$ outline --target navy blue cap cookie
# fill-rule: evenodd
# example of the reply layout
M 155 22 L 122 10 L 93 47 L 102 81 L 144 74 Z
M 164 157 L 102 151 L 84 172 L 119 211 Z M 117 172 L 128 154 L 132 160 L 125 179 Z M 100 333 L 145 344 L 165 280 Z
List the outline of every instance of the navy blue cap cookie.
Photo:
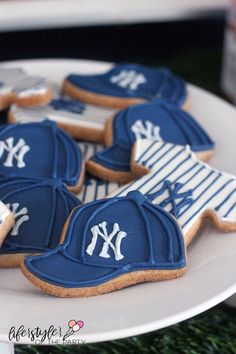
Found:
M 61 297 L 75 297 L 97 295 L 126 287 L 130 285 L 148 281 L 171 279 L 181 276 L 185 271 L 186 263 L 185 248 L 181 231 L 175 219 L 161 208 L 153 205 L 145 199 L 141 193 L 133 191 L 125 197 L 119 197 L 99 200 L 86 204 L 74 209 L 67 224 L 64 241 L 53 250 L 41 255 L 27 257 L 22 264 L 22 270 L 26 277 L 35 285 L 50 294 Z
M 137 177 L 131 170 L 130 164 L 132 147 L 137 139 L 148 139 L 154 141 L 162 141 L 185 146 L 189 145 L 192 151 L 194 151 L 199 158 L 204 161 L 208 160 L 213 153 L 214 143 L 197 121 L 188 113 L 180 109 L 179 107 L 164 100 L 136 105 L 128 108 L 117 113 L 107 121 L 104 136 L 104 140 L 106 144 L 106 148 L 97 152 L 91 157 L 87 163 L 87 168 L 91 174 L 109 181 L 124 183 L 132 180 Z
M 43 253 L 56 247 L 60 241 L 60 236 L 64 225 L 73 208 L 80 205 L 80 200 L 67 190 L 62 182 L 54 179 L 42 181 L 38 181 L 27 179 L 8 179 L 2 178 L 0 181 L 1 185 L 0 192 L 0 198 L 12 213 L 15 219 L 15 225 L 5 239 L 0 250 L 0 267 L 15 267 L 19 265 L 25 255 L 35 253 Z
M 41 180 L 53 178 L 60 180 L 73 192 L 79 192 L 82 186 L 84 175 L 84 165 L 82 155 L 77 143 L 64 132 L 57 128 L 55 123 L 48 120 L 41 123 L 12 124 L 0 126 L 0 174 L 2 177 L 15 178 L 31 178 L 37 180 Z
M 65 78 L 62 89 L 64 93 L 74 98 L 82 101 L 88 103 L 119 109 L 125 108 L 130 105 L 152 100 L 166 99 L 175 104 L 185 109 L 187 108 L 187 94 L 186 85 L 184 81 L 173 74 L 166 68 L 160 68 L 156 69 L 136 64 L 124 64 L 117 65 L 107 72 L 102 74 L 92 75 L 87 75 L 71 74 Z

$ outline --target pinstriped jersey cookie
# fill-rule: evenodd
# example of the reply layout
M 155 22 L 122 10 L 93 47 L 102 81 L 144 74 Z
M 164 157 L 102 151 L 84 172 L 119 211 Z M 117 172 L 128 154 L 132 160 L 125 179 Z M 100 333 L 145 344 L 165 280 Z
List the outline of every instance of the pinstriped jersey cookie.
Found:
M 123 183 L 135 179 L 135 175 L 132 172 L 130 167 L 131 153 L 132 146 L 138 138 L 163 141 L 183 145 L 190 145 L 191 149 L 196 152 L 199 158 L 203 160 L 207 160 L 212 155 L 214 144 L 212 140 L 200 125 L 189 113 L 185 112 L 176 106 L 164 100 L 158 102 L 154 102 L 136 105 L 119 112 L 109 119 L 107 122 L 104 134 L 104 139 L 107 147 L 93 155 L 87 163 L 87 167 L 90 173 L 103 179 Z
M 185 147 L 168 143 L 159 142 L 155 142 L 148 140 L 138 140 L 134 147 L 132 169 L 137 174 L 147 174 L 122 187 L 110 196 L 124 196 L 130 191 L 137 190 L 144 194 L 147 199 L 154 204 L 162 207 L 167 211 L 173 214 L 176 218 L 183 231 L 185 242 L 188 245 L 196 233 L 202 222 L 205 218 L 209 218 L 221 231 L 231 231 L 236 230 L 236 177 L 215 169 L 208 165 L 198 160 L 189 147 Z
M 82 203 L 86 203 L 100 199 L 104 198 L 108 195 L 117 190 L 120 186 L 120 184 L 113 182 L 106 181 L 102 179 L 96 177 L 87 172 L 85 178 L 82 188 L 78 196 Z M 93 155 L 97 152 L 103 149 L 102 145 L 80 142 L 79 145 L 81 151 L 84 159 L 86 162 Z
M 66 77 L 63 84 L 63 92 L 74 98 L 79 99 L 85 102 L 118 109 L 123 109 L 130 105 L 153 100 L 166 99 L 175 104 L 181 107 L 187 107 L 187 92 L 185 83 L 182 79 L 172 74 L 167 68 L 161 68 L 155 69 L 136 64 L 121 64 L 113 66 L 113 68 L 104 74 L 88 75 L 71 74 Z
M 0 110 L 7 108 L 10 104 L 15 103 L 18 105 L 23 107 L 41 105 L 46 104 L 50 101 L 52 97 L 52 93 L 48 83 L 44 78 L 34 76 L 30 76 L 21 69 L 7 68 L 3 66 L 0 69 Z
M 10 109 L 8 116 L 8 121 L 12 123 L 17 123 L 38 122 L 42 121 L 46 118 L 56 122 L 59 127 L 67 131 L 72 136 L 77 139 L 95 142 L 103 142 L 103 134 L 105 122 L 115 111 L 114 109 L 102 108 L 86 104 L 80 101 L 65 97 L 60 95 L 60 91 L 57 85 L 53 84 L 52 86 L 54 95 L 53 94 L 53 99 L 47 106 L 24 108 L 14 105 Z

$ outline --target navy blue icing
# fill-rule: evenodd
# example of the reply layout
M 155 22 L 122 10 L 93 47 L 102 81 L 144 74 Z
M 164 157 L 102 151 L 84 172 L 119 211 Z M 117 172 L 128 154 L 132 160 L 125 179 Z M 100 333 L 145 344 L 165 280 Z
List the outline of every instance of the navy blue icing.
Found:
M 131 128 L 136 121 L 141 121 L 145 128 L 148 120 L 150 122 L 155 126 L 160 126 L 160 136 L 163 141 L 180 145 L 189 145 L 194 152 L 213 150 L 214 143 L 208 135 L 199 124 L 191 115 L 174 105 L 166 101 L 162 100 L 157 102 L 148 103 L 132 106 L 117 113 L 113 119 L 112 132 L 112 145 L 109 147 L 96 153 L 96 154 L 90 158 L 97 163 L 111 170 L 129 172 L 130 168 L 131 149 L 137 138 Z M 141 134 L 140 138 L 145 138 L 145 136 Z
M 77 100 L 65 99 L 66 98 L 61 98 L 59 99 L 54 99 L 50 102 L 50 106 L 55 110 L 59 110 L 63 111 L 70 112 L 78 114 L 82 114 L 84 111 L 86 107 L 86 105 L 81 102 Z
M 156 69 L 136 64 L 123 64 L 114 66 L 110 71 L 103 74 L 91 75 L 85 75 L 71 74 L 65 79 L 76 87 L 98 94 L 116 97 L 127 98 L 139 98 L 147 100 L 166 99 L 180 106 L 183 104 L 187 96 L 186 86 L 185 81 L 173 74 L 167 68 L 160 68 Z M 122 87 L 116 83 L 111 82 L 111 78 L 120 74 L 123 71 L 133 71 L 139 74 L 143 74 L 147 82 L 139 84 L 136 90 L 131 90 L 129 86 Z
M 152 204 L 146 200 L 140 192 L 134 191 L 125 196 L 99 200 L 86 204 L 74 210 L 71 216 L 64 243 L 59 245 L 56 249 L 38 256 L 28 257 L 25 261 L 26 268 L 37 277 L 49 283 L 67 288 L 76 287 L 96 286 L 123 274 L 129 273 L 134 271 L 155 269 L 164 270 L 182 269 L 186 264 L 184 241 L 180 228 L 172 216 L 161 208 Z M 92 228 L 104 222 L 107 222 L 106 226 L 107 236 L 111 237 L 116 222 L 119 226 L 119 232 L 124 232 L 120 245 L 121 258 L 117 259 L 110 243 L 107 249 L 107 257 L 100 256 L 105 242 L 101 235 L 98 235 L 92 253 L 89 247 L 92 240 Z M 120 234 L 115 233 L 110 240 L 114 248 Z
M 67 190 L 62 182 L 55 180 L 38 181 L 27 179 L 12 179 L 2 178 L 0 181 L 1 185 L 0 192 L 0 200 L 7 204 L 10 210 L 14 212 L 16 224 L 20 223 L 18 231 L 11 230 L 7 236 L 0 250 L 0 254 L 7 254 L 39 252 L 44 252 L 54 248 L 58 245 L 63 227 L 65 222 L 73 208 L 80 205 L 80 200 Z
M 22 124 L 2 125 L 0 128 L 0 175 L 8 177 L 29 178 L 33 178 L 38 180 L 52 178 L 58 178 L 68 185 L 72 186 L 77 184 L 81 173 L 82 163 L 82 156 L 79 148 L 75 141 L 60 129 L 58 129 L 55 123 L 46 119 L 43 123 L 30 123 Z M 12 150 L 23 138 L 24 142 L 21 147 L 16 148 L 15 156 L 12 158 L 9 156 Z M 19 164 L 17 157 L 21 154 L 23 156 Z M 12 147 L 11 145 L 10 140 L 12 140 Z M 26 147 L 27 151 L 23 151 Z
M 158 191 L 151 193 L 146 194 L 145 197 L 151 202 L 156 198 L 161 195 L 167 190 L 168 192 L 168 197 L 160 203 L 158 205 L 163 208 L 167 206 L 170 202 L 173 208 L 169 211 L 177 218 L 180 216 L 180 212 L 183 207 L 187 205 L 189 205 L 189 206 L 193 204 L 193 200 L 191 197 L 193 192 L 191 189 L 185 192 L 179 192 L 179 190 L 183 187 L 183 183 L 175 183 L 173 186 L 170 180 L 165 180 L 162 187 Z

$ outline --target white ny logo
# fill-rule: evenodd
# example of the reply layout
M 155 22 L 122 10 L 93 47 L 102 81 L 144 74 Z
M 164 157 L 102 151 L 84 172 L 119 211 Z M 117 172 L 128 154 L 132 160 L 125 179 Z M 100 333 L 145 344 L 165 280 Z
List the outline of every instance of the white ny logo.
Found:
M 106 223 L 105 221 L 101 223 L 92 227 L 91 230 L 93 236 L 91 242 L 88 246 L 86 250 L 86 254 L 92 255 L 96 245 L 98 236 L 101 236 L 104 241 L 102 249 L 99 255 L 101 257 L 106 258 L 110 258 L 110 255 L 108 253 L 109 247 L 112 249 L 116 260 L 118 261 L 124 258 L 124 257 L 121 253 L 120 246 L 121 248 L 121 242 L 124 237 L 127 236 L 127 232 L 120 231 L 120 227 L 116 222 L 115 225 L 114 223 L 112 232 L 108 235 L 107 227 L 107 221 Z M 114 236 L 116 236 L 116 239 L 115 244 L 111 243 Z
M 145 76 L 141 73 L 137 73 L 136 71 L 132 70 L 128 71 L 126 70 L 122 70 L 118 75 L 114 76 L 112 76 L 110 80 L 112 83 L 116 83 L 118 86 L 132 90 L 136 90 L 140 84 L 143 84 L 147 82 L 147 80 Z
M 24 156 L 30 149 L 30 147 L 26 144 L 24 138 L 20 138 L 18 142 L 14 147 L 14 139 L 13 137 L 9 137 L 4 141 L 0 141 L 0 159 L 3 155 L 5 150 L 9 153 L 3 165 L 7 167 L 13 167 L 13 159 L 15 158 L 17 161 L 17 168 L 21 168 L 25 167 L 25 164 L 23 160 Z
M 163 141 L 160 135 L 160 128 L 159 126 L 155 126 L 152 122 L 147 120 L 143 122 L 141 120 L 137 120 L 132 126 L 131 129 L 132 131 L 135 135 L 136 140 L 139 139 L 146 138 L 152 140 L 156 140 Z
M 14 227 L 11 233 L 11 236 L 17 236 L 19 232 L 19 229 L 23 222 L 30 220 L 28 214 L 27 216 L 28 210 L 26 207 L 24 207 L 19 210 L 18 211 L 19 205 L 19 203 L 13 203 L 11 204 L 9 203 L 5 205 L 12 211 L 14 218 L 16 222 Z

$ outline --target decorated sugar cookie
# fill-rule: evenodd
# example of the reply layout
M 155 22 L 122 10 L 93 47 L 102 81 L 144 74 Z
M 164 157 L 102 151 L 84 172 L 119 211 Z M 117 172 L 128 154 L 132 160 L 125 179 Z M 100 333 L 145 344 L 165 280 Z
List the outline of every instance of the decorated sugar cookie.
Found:
M 84 182 L 80 192 L 78 196 L 82 203 L 87 203 L 95 200 L 104 198 L 108 195 L 117 190 L 121 185 L 118 183 L 106 181 L 102 179 L 96 177 L 87 172 L 85 176 Z M 86 161 L 93 155 L 97 152 L 103 149 L 102 145 L 87 143 L 80 142 L 79 145 L 81 151 L 83 155 L 84 160 Z
M 88 296 L 100 294 L 123 288 L 130 285 L 142 282 L 175 278 L 181 276 L 185 271 L 186 262 L 185 253 L 185 248 L 181 231 L 175 219 L 163 209 L 149 202 L 138 192 L 132 192 L 124 197 L 99 200 L 86 204 L 74 209 L 68 221 L 65 233 L 64 242 L 53 250 L 40 256 L 28 257 L 22 264 L 23 273 L 32 283 L 47 293 L 61 297 L 67 297 Z
M 152 100 L 166 99 L 175 104 L 181 107 L 187 107 L 187 96 L 186 85 L 184 81 L 171 73 L 168 69 L 164 68 L 155 69 L 136 64 L 121 64 L 115 66 L 106 73 L 93 75 L 81 75 L 74 73 L 67 76 L 64 81 L 63 88 L 63 92 L 74 98 L 87 103 L 120 109 L 125 108 L 130 105 Z
M 62 131 L 56 127 L 55 123 L 50 121 L 45 121 L 41 123 L 32 123 L 22 124 L 4 125 L 0 127 L 0 175 L 5 177 L 32 178 L 39 180 L 53 178 L 61 179 L 73 192 L 78 192 L 82 186 L 84 175 L 84 169 L 82 156 L 79 148 L 75 141 Z
M 106 181 L 102 179 L 95 177 L 88 173 L 87 172 L 84 181 L 83 186 L 78 196 L 82 203 L 86 203 L 100 199 L 104 198 L 110 194 L 118 190 L 121 185 L 118 183 Z
M 7 108 L 10 104 L 14 103 L 19 106 L 24 107 L 40 105 L 46 104 L 51 101 L 52 95 L 51 90 L 47 81 L 41 77 L 31 76 L 24 72 L 24 70 L 16 68 L 9 68 L 2 66 L 0 68 L 0 110 Z
M 103 150 L 103 146 L 102 144 L 98 144 L 80 141 L 78 144 L 80 150 L 83 156 L 84 161 L 86 162 L 95 154 L 99 151 Z
M 174 215 L 182 229 L 185 242 L 188 245 L 196 233 L 205 218 L 210 219 L 215 226 L 223 231 L 232 231 L 236 230 L 236 177 L 215 169 L 199 160 L 191 151 L 189 147 L 185 147 L 168 143 L 145 140 L 138 140 L 134 146 L 132 170 L 137 174 L 147 174 L 130 183 L 122 187 L 110 196 L 125 196 L 129 192 L 133 190 L 139 190 L 153 205 L 158 205 Z
M 8 233 L 13 227 L 15 223 L 15 221 L 13 215 L 13 214 L 1 200 L 0 203 L 0 248 L 4 239 Z
M 73 208 L 79 205 L 80 201 L 64 187 L 63 183 L 54 179 L 36 182 L 35 180 L 25 179 L 0 179 L 1 186 L 0 191 L 0 198 L 6 205 L 13 214 L 15 221 L 15 225 L 9 232 L 0 249 L 0 267 L 6 268 L 18 266 L 25 255 L 35 253 L 41 253 L 49 250 L 55 248 L 60 241 L 60 236 L 65 222 Z
M 103 179 L 123 183 L 135 179 L 135 175 L 132 173 L 130 165 L 132 147 L 135 142 L 139 138 L 169 142 L 182 145 L 190 145 L 191 149 L 196 152 L 197 156 L 202 160 L 206 160 L 212 155 L 214 144 L 212 140 L 200 125 L 190 115 L 174 105 L 162 100 L 163 101 L 142 104 L 133 106 L 117 113 L 107 121 L 104 136 L 104 141 L 108 147 L 98 152 L 88 161 L 87 166 L 90 173 Z
M 60 97 L 58 88 L 54 85 L 54 92 L 55 92 L 53 100 L 47 105 L 39 107 L 24 108 L 14 105 L 11 108 L 8 115 L 8 121 L 12 123 L 17 123 L 38 122 L 42 121 L 46 118 L 56 122 L 58 127 L 68 132 L 72 137 L 83 140 L 94 142 L 103 142 L 103 134 L 105 122 L 116 110 L 106 108 L 102 108 L 86 104 L 79 101 L 71 99 L 67 97 Z

